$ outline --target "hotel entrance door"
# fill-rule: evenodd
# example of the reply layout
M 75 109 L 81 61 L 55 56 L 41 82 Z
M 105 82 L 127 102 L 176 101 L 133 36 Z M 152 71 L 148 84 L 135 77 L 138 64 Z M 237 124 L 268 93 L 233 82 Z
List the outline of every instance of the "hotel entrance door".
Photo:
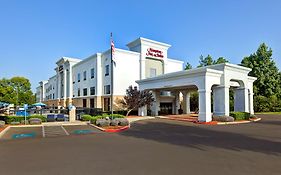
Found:
M 160 115 L 167 115 L 172 114 L 172 103 L 160 103 L 160 113 L 159 111 Z

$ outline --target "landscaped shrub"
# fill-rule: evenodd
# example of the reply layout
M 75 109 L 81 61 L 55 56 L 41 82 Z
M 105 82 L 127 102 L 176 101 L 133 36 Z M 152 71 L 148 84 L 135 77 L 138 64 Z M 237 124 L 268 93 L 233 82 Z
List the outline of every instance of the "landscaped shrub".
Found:
M 81 117 L 82 121 L 90 121 L 92 118 L 92 116 L 87 114 L 85 114 Z
M 97 119 L 103 119 L 105 117 L 101 116 L 93 116 L 90 120 L 90 121 L 92 124 L 96 124 Z
M 33 124 L 41 124 L 42 122 L 42 120 L 38 118 L 30 118 L 28 121 L 30 122 L 28 123 L 32 125 Z
M 230 115 L 231 116 L 236 120 L 249 120 L 250 116 L 250 113 L 244 112 L 231 112 Z
M 110 124 L 110 120 L 102 119 L 97 119 L 96 121 L 96 125 L 102 127 L 109 126 Z
M 4 127 L 5 123 L 5 121 L 0 120 L 0 127 Z
M 22 116 L 5 116 L 5 121 L 7 124 L 11 124 L 13 122 L 19 122 L 20 123 L 23 119 L 24 121 L 24 117 Z
M 120 122 L 121 121 L 117 118 L 116 118 L 112 120 L 111 121 L 110 125 L 113 126 L 118 126 Z
M 18 121 L 13 121 L 9 124 L 13 125 L 17 125 L 22 124 Z
M 213 116 L 213 121 L 224 122 L 233 122 L 234 120 L 234 118 L 230 116 Z
M 125 116 L 120 114 L 111 114 L 113 115 L 109 114 L 105 114 L 101 115 L 105 118 L 106 117 L 113 118 L 111 119 L 120 118 L 125 118 Z
M 120 121 L 119 125 L 121 126 L 125 126 L 129 125 L 129 121 L 125 118 L 118 118 L 119 122 Z

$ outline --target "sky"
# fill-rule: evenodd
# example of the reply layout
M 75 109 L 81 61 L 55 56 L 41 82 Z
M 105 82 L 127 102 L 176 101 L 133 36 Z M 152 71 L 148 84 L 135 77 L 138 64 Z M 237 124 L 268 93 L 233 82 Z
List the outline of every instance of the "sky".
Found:
M 281 70 L 281 0 L 275 0 L 199 0 L 114 0 L 110 1 L 104 0 L 50 0 L 46 1 L 30 0 L 0 0 L 0 78 L 10 78 L 14 76 L 24 76 L 30 80 L 34 92 L 39 81 L 46 80 L 55 74 L 56 61 L 64 56 L 84 59 L 98 52 L 102 52 L 110 48 L 110 35 L 112 31 L 116 48 L 127 49 L 126 44 L 139 37 L 143 37 L 173 45 L 168 51 L 168 57 L 191 63 L 194 68 L 199 64 L 199 55 L 207 56 L 209 53 L 213 58 L 224 57 L 228 59 L 230 63 L 239 64 L 243 58 L 255 52 L 260 44 L 264 42 L 273 50 L 273 58 Z

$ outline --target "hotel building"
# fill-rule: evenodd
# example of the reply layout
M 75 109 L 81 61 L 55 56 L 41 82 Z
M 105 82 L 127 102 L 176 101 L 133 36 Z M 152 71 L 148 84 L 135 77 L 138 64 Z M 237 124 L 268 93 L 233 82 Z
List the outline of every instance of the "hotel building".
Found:
M 114 110 L 121 110 L 122 108 L 118 103 L 118 99 L 122 98 L 126 93 L 126 90 L 130 85 L 137 86 L 136 81 L 157 76 L 163 74 L 175 72 L 183 70 L 183 62 L 175 59 L 168 58 L 168 50 L 171 46 L 171 45 L 156 41 L 151 40 L 144 38 L 139 38 L 127 44 L 128 50 L 126 50 L 115 48 L 114 61 L 114 66 L 111 68 L 111 53 L 110 49 L 102 53 L 97 53 L 83 60 L 77 59 L 75 58 L 63 57 L 56 62 L 55 75 L 51 77 L 46 81 L 41 81 L 36 89 L 36 96 L 37 102 L 42 102 L 52 107 L 65 108 L 71 104 L 77 107 L 98 108 L 102 108 L 105 112 L 110 110 L 111 93 L 113 93 L 113 105 Z M 168 91 L 163 91 L 160 95 L 161 105 L 165 108 L 171 111 L 175 108 L 175 96 Z M 113 69 L 113 92 L 111 90 L 111 69 Z

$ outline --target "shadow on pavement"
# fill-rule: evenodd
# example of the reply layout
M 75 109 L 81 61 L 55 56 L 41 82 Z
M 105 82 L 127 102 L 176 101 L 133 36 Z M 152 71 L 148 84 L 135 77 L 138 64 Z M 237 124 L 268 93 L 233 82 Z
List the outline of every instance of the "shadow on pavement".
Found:
M 244 134 L 228 132 L 229 130 L 226 132 L 214 130 L 212 127 L 220 127 L 218 126 L 202 126 L 190 124 L 184 124 L 161 120 L 154 120 L 152 121 L 143 121 L 136 123 L 127 131 L 120 133 L 120 135 L 138 138 L 151 140 L 159 142 L 171 144 L 188 147 L 195 148 L 203 150 L 202 146 L 213 147 L 231 150 L 238 151 L 251 151 L 263 153 L 268 154 L 281 154 L 281 142 L 267 140 L 256 138 L 251 137 L 242 131 L 240 132 Z

